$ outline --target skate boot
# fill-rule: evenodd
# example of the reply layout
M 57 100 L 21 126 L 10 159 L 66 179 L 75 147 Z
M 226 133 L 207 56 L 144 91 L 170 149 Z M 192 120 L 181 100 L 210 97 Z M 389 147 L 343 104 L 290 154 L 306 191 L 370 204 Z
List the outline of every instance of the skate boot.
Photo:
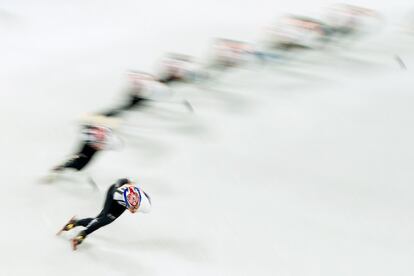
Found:
M 83 230 L 82 232 L 79 233 L 76 237 L 72 239 L 72 246 L 73 250 L 76 250 L 78 245 L 80 245 L 86 237 L 86 235 Z
M 72 229 L 75 227 L 76 227 L 76 220 L 74 215 L 64 226 L 57 234 L 58 235 L 60 235 L 62 232 L 71 230 Z

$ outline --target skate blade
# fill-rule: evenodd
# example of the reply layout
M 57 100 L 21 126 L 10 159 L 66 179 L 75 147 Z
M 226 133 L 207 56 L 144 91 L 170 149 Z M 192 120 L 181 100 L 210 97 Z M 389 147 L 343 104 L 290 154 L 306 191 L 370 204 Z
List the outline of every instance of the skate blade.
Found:
M 76 216 L 74 216 L 59 230 L 56 234 L 58 237 L 63 231 L 64 233 L 64 229 L 68 223 L 72 220 L 74 220 Z
M 71 240 L 72 246 L 72 250 L 75 251 L 77 250 L 77 246 L 78 244 L 76 240 L 74 239 Z

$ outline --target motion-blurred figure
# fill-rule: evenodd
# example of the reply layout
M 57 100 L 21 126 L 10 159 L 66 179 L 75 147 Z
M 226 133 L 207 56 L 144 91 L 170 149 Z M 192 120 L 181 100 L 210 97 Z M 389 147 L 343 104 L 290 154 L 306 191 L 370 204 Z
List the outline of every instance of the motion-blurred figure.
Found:
M 121 144 L 121 140 L 113 133 L 113 126 L 115 125 L 115 121 L 98 116 L 89 116 L 84 124 L 81 125 L 80 141 L 77 152 L 74 154 L 67 160 L 61 164 L 53 168 L 50 174 L 47 178 L 47 182 L 51 182 L 64 175 L 82 171 L 95 157 L 97 153 L 106 150 L 111 150 L 119 148 Z M 89 181 L 93 182 L 93 180 L 89 177 Z
M 179 70 L 177 66 L 177 69 L 170 70 L 168 67 L 159 79 L 150 74 L 136 71 L 129 71 L 128 75 L 129 81 L 129 86 L 124 103 L 117 107 L 101 113 L 101 115 L 108 117 L 118 117 L 122 115 L 122 113 L 129 111 L 137 110 L 151 103 L 166 103 L 184 106 L 188 111 L 193 112 L 193 108 L 189 102 L 185 100 L 178 101 L 172 100 L 173 95 L 173 91 L 167 84 L 176 81 L 185 81 L 187 77 L 185 68 Z
M 382 21 L 382 17 L 375 11 L 371 9 L 347 4 L 336 4 L 329 7 L 324 17 L 324 20 L 329 27 L 329 34 L 332 40 L 336 41 L 347 38 L 355 38 L 361 35 L 365 35 L 377 29 Z
M 133 71 L 128 72 L 129 84 L 129 89 L 128 89 L 125 102 L 119 106 L 111 109 L 100 114 L 108 117 L 112 117 L 121 115 L 121 113 L 135 109 L 137 109 L 142 106 L 149 101 L 155 101 L 160 98 L 169 97 L 171 93 L 170 89 L 165 84 L 158 81 L 155 77 L 150 74 L 141 72 Z
M 225 69 L 239 66 L 250 60 L 251 56 L 254 52 L 253 47 L 249 44 L 245 42 L 228 39 L 223 38 L 219 38 L 214 41 L 212 46 L 211 53 L 209 59 L 210 67 L 218 69 Z
M 198 80 L 204 79 L 206 76 L 191 56 L 186 55 L 182 54 L 173 53 L 169 53 L 162 59 L 159 65 L 158 76 L 158 81 L 162 83 L 167 84 L 178 82 L 192 83 Z
M 305 49 L 318 49 L 324 44 L 327 36 L 327 26 L 320 21 L 312 18 L 301 16 L 289 15 L 281 18 L 279 22 L 270 28 L 269 32 L 267 33 L 266 44 L 270 50 L 287 51 Z
M 84 230 L 80 231 L 72 241 L 73 250 L 76 250 L 78 245 L 82 243 L 87 236 L 100 228 L 113 222 L 127 210 L 133 213 L 139 212 L 146 213 L 150 212 L 151 206 L 151 198 L 143 190 L 128 179 L 119 179 L 116 183 L 111 185 L 107 191 L 103 208 L 99 214 L 95 217 L 81 219 L 71 218 L 57 234 L 74 229 L 76 227 L 81 226 L 85 228 Z

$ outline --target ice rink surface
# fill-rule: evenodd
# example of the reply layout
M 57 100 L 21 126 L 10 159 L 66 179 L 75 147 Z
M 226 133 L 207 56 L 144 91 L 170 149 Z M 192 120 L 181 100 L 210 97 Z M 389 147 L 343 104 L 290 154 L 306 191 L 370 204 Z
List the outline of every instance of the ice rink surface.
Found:
M 412 66 L 414 37 L 398 33 L 395 25 L 408 4 L 395 5 L 390 9 L 373 1 L 361 1 L 366 5 L 389 13 L 391 19 L 380 33 L 352 45 L 326 52 L 311 53 L 282 66 L 255 64 L 226 73 L 207 87 L 175 86 L 176 94 L 193 102 L 195 114 L 165 113 L 154 107 L 151 111 L 132 113 L 127 120 L 136 127 L 122 134 L 124 145 L 123 150 L 103 152 L 88 170 L 100 187 L 98 192 L 85 182 L 61 181 L 52 185 L 39 184 L 38 179 L 76 147 L 77 119 L 84 113 L 98 111 L 110 106 L 120 98 L 126 69 L 151 70 L 155 61 L 165 51 L 176 51 L 203 56 L 212 37 L 225 37 L 253 41 L 259 37 L 262 28 L 283 11 L 314 12 L 331 1 L 288 1 L 209 1 L 205 3 L 190 1 L 5 1 L 0 7 L 0 29 L 2 33 L 0 79 L 2 187 L 0 245 L 0 275 L 287 275 L 291 276 L 394 275 L 414 275 L 414 222 L 413 218 L 414 106 Z M 72 215 L 93 216 L 99 212 L 106 188 L 121 176 L 135 178 L 153 198 L 153 211 L 149 214 L 123 215 L 114 223 L 94 233 L 73 253 L 69 242 L 74 233 L 56 237 L 55 233 Z M 408 69 L 404 71 L 394 59 L 399 54 Z

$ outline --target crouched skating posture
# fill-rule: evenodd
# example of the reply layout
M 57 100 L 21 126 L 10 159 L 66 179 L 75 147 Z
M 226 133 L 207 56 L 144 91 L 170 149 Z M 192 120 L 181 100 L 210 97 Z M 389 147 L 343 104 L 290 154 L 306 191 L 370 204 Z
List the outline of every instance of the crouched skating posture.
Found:
M 101 212 L 95 217 L 81 219 L 71 218 L 67 224 L 57 233 L 58 235 L 62 232 L 71 230 L 76 227 L 81 226 L 85 228 L 77 234 L 75 238 L 72 239 L 73 250 L 76 250 L 78 245 L 81 244 L 88 235 L 102 227 L 111 223 L 117 219 L 125 210 L 129 210 L 132 213 L 140 212 L 147 213 L 151 210 L 151 202 L 150 198 L 143 190 L 128 179 L 119 179 L 116 183 L 110 186 L 107 192 L 103 208 Z
M 84 170 L 84 169 L 99 152 L 107 150 L 114 150 L 118 148 L 122 145 L 120 138 L 114 134 L 113 128 L 95 123 L 87 123 L 81 126 L 81 131 L 80 140 L 77 152 L 64 162 L 51 170 L 49 181 L 53 180 L 66 171 L 72 171 L 79 172 Z M 103 120 L 104 116 L 99 120 Z

